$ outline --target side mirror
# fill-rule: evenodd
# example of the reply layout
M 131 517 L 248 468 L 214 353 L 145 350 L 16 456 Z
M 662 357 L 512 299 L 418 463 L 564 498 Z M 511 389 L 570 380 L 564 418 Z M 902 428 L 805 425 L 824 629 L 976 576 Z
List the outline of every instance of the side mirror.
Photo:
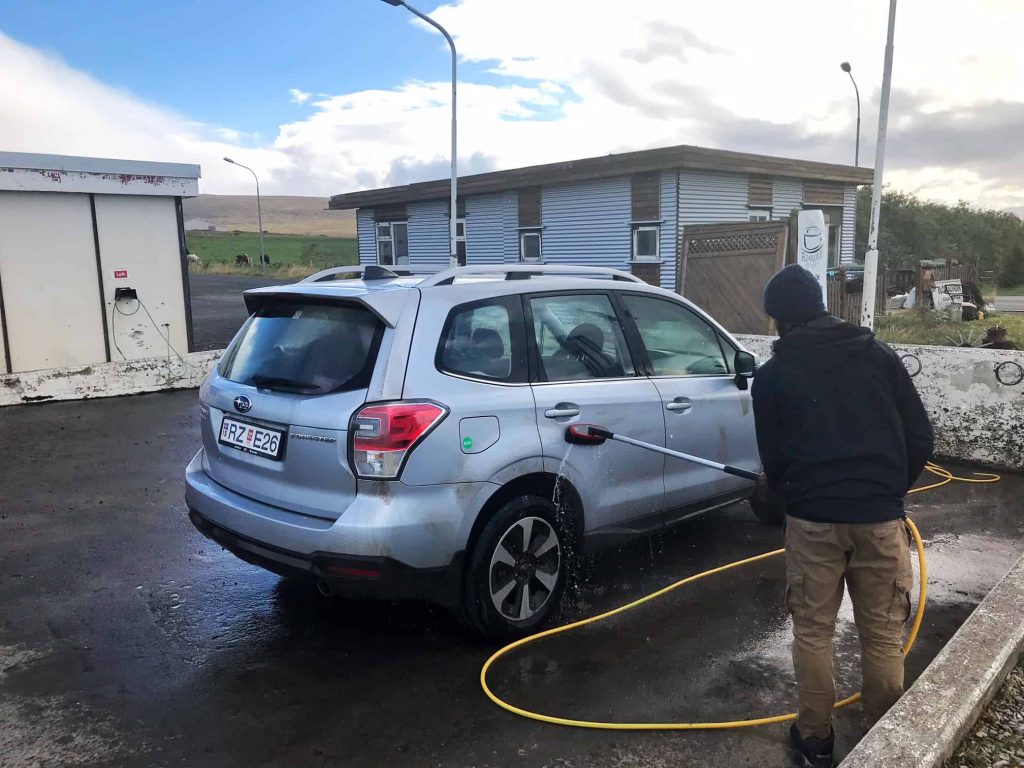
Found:
M 756 360 L 753 354 L 743 350 L 738 350 L 735 354 L 734 362 L 735 378 L 734 380 L 738 389 L 745 390 L 748 388 L 748 380 L 755 375 L 756 365 Z

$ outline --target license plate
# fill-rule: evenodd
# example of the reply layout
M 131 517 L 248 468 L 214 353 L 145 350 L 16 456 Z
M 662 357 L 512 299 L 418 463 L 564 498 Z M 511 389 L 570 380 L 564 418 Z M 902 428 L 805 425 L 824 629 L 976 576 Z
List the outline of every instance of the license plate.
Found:
M 224 417 L 221 424 L 219 442 L 251 454 L 276 460 L 280 460 L 283 447 L 283 431 L 272 429 Z

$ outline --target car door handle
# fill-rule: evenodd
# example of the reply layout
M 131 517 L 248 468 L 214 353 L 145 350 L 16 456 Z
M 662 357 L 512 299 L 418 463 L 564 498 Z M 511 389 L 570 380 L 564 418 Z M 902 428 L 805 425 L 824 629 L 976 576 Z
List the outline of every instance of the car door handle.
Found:
M 670 402 L 665 406 L 667 410 L 679 413 L 685 413 L 692 409 L 693 405 L 691 400 L 687 398 L 679 397 Z
M 553 419 L 560 418 L 574 417 L 580 415 L 580 409 L 574 406 L 570 406 L 566 404 L 560 404 L 554 408 L 549 409 L 544 412 L 545 417 Z

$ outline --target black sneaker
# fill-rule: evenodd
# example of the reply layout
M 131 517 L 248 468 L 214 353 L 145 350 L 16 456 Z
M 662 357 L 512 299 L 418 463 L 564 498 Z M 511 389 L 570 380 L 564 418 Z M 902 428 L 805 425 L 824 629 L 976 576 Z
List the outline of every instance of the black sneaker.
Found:
M 830 732 L 828 739 L 821 739 L 812 737 L 804 739 L 800 733 L 796 723 L 793 723 L 790 730 L 790 739 L 800 759 L 802 768 L 834 768 L 833 756 L 834 740 L 834 732 Z

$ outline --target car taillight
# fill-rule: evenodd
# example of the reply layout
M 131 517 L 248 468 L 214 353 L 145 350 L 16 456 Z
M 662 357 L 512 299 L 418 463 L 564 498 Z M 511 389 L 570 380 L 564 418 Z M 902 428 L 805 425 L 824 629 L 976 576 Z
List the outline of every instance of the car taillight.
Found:
M 392 479 L 397 477 L 409 452 L 447 415 L 447 409 L 441 405 L 425 402 L 397 402 L 364 406 L 353 416 L 350 429 L 351 454 L 356 475 L 361 478 Z

